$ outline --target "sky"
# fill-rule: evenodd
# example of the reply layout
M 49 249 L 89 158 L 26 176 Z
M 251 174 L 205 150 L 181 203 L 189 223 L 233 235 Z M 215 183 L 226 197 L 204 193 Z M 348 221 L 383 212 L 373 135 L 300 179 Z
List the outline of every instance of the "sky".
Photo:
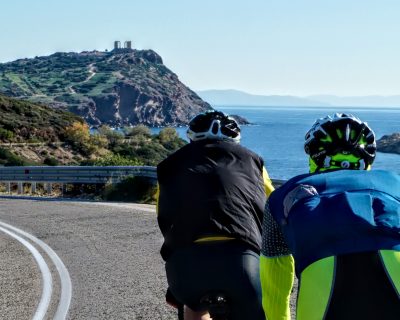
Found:
M 333 94 L 343 96 L 378 95 L 400 95 L 400 1 L 395 0 L 186 0 L 14 0 L 2 2 L 0 14 L 0 63 L 26 58 L 47 55 L 60 51 L 71 52 L 112 49 L 114 40 L 125 41 L 130 40 L 135 49 L 152 49 L 162 56 L 165 65 L 175 73 L 183 83 L 195 91 L 211 89 L 235 89 L 255 94 L 270 95 L 289 95 L 306 96 L 316 94 Z

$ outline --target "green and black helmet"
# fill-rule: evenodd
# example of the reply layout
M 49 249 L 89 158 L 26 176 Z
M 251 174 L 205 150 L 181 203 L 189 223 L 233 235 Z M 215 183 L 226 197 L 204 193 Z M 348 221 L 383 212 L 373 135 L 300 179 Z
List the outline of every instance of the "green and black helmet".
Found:
M 238 124 L 234 118 L 230 117 L 222 112 L 214 110 L 199 114 L 190 121 L 189 126 L 187 130 L 187 136 L 191 141 L 195 141 L 207 139 L 213 139 L 226 140 L 235 142 L 239 142 L 241 137 L 240 132 L 240 128 Z
M 328 116 L 317 120 L 306 134 L 305 139 L 304 150 L 310 157 L 310 172 L 321 171 L 329 169 L 369 169 L 375 159 L 376 151 L 376 147 L 375 134 L 370 128 L 367 123 L 350 114 L 345 114 L 337 113 L 332 116 Z

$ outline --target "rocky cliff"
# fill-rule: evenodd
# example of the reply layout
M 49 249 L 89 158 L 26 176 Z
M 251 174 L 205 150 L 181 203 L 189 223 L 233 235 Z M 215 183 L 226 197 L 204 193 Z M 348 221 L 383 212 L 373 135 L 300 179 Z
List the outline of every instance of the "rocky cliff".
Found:
M 385 135 L 380 139 L 377 141 L 377 145 L 378 151 L 388 153 L 393 153 L 400 154 L 400 133 L 395 133 L 391 135 Z
M 106 123 L 112 126 L 134 125 L 139 123 L 154 126 L 175 126 L 187 124 L 190 119 L 198 113 L 210 109 L 210 105 L 202 100 L 199 96 L 179 81 L 178 77 L 164 65 L 161 57 L 155 52 L 151 50 L 117 49 L 110 52 L 102 52 L 96 51 L 76 53 L 58 53 L 48 56 L 29 59 L 22 59 L 7 63 L 0 64 L 0 93 L 9 96 L 49 105 L 53 107 L 65 109 L 81 116 L 91 125 Z

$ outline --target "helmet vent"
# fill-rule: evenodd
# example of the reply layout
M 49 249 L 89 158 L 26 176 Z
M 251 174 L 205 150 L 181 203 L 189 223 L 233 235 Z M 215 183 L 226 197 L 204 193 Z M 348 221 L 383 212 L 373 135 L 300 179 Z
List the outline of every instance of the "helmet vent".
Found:
M 212 133 L 216 135 L 218 133 L 219 127 L 219 121 L 214 120 L 212 126 L 212 130 L 211 128 Z
M 351 125 L 347 124 L 346 129 L 346 141 L 349 141 L 350 137 L 350 126 Z

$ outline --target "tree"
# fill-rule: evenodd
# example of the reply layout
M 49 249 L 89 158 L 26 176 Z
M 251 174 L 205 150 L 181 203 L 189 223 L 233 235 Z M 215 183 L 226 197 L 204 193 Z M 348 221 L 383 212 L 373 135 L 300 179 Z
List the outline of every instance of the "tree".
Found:
M 158 136 L 158 139 L 161 145 L 169 151 L 173 151 L 178 149 L 185 145 L 187 142 L 179 137 L 179 136 L 175 128 L 169 128 L 169 127 L 161 130 Z
M 172 141 L 179 139 L 179 136 L 175 128 L 168 127 L 162 129 L 159 134 L 159 139 L 161 143 L 163 145 Z
M 124 128 L 125 135 L 129 137 L 140 136 L 151 137 L 152 134 L 150 129 L 147 126 L 143 125 L 138 125 L 131 128 Z
M 108 142 L 109 147 L 112 149 L 113 149 L 118 145 L 122 143 L 123 138 L 124 138 L 122 134 L 116 131 L 111 129 L 110 127 L 106 125 L 103 125 L 98 128 L 98 133 L 100 136 L 104 136 Z
M 74 122 L 73 124 L 65 129 L 64 134 L 67 142 L 71 144 L 73 148 L 77 150 L 87 156 L 91 155 L 95 153 L 100 149 L 106 147 L 107 143 L 105 139 L 99 135 L 95 135 L 91 136 L 89 131 L 89 127 L 86 123 L 78 122 Z
M 90 137 L 89 127 L 86 123 L 82 122 L 73 122 L 71 126 L 67 127 L 64 132 L 65 137 L 68 142 L 70 142 L 73 146 L 77 146 L 89 141 Z

